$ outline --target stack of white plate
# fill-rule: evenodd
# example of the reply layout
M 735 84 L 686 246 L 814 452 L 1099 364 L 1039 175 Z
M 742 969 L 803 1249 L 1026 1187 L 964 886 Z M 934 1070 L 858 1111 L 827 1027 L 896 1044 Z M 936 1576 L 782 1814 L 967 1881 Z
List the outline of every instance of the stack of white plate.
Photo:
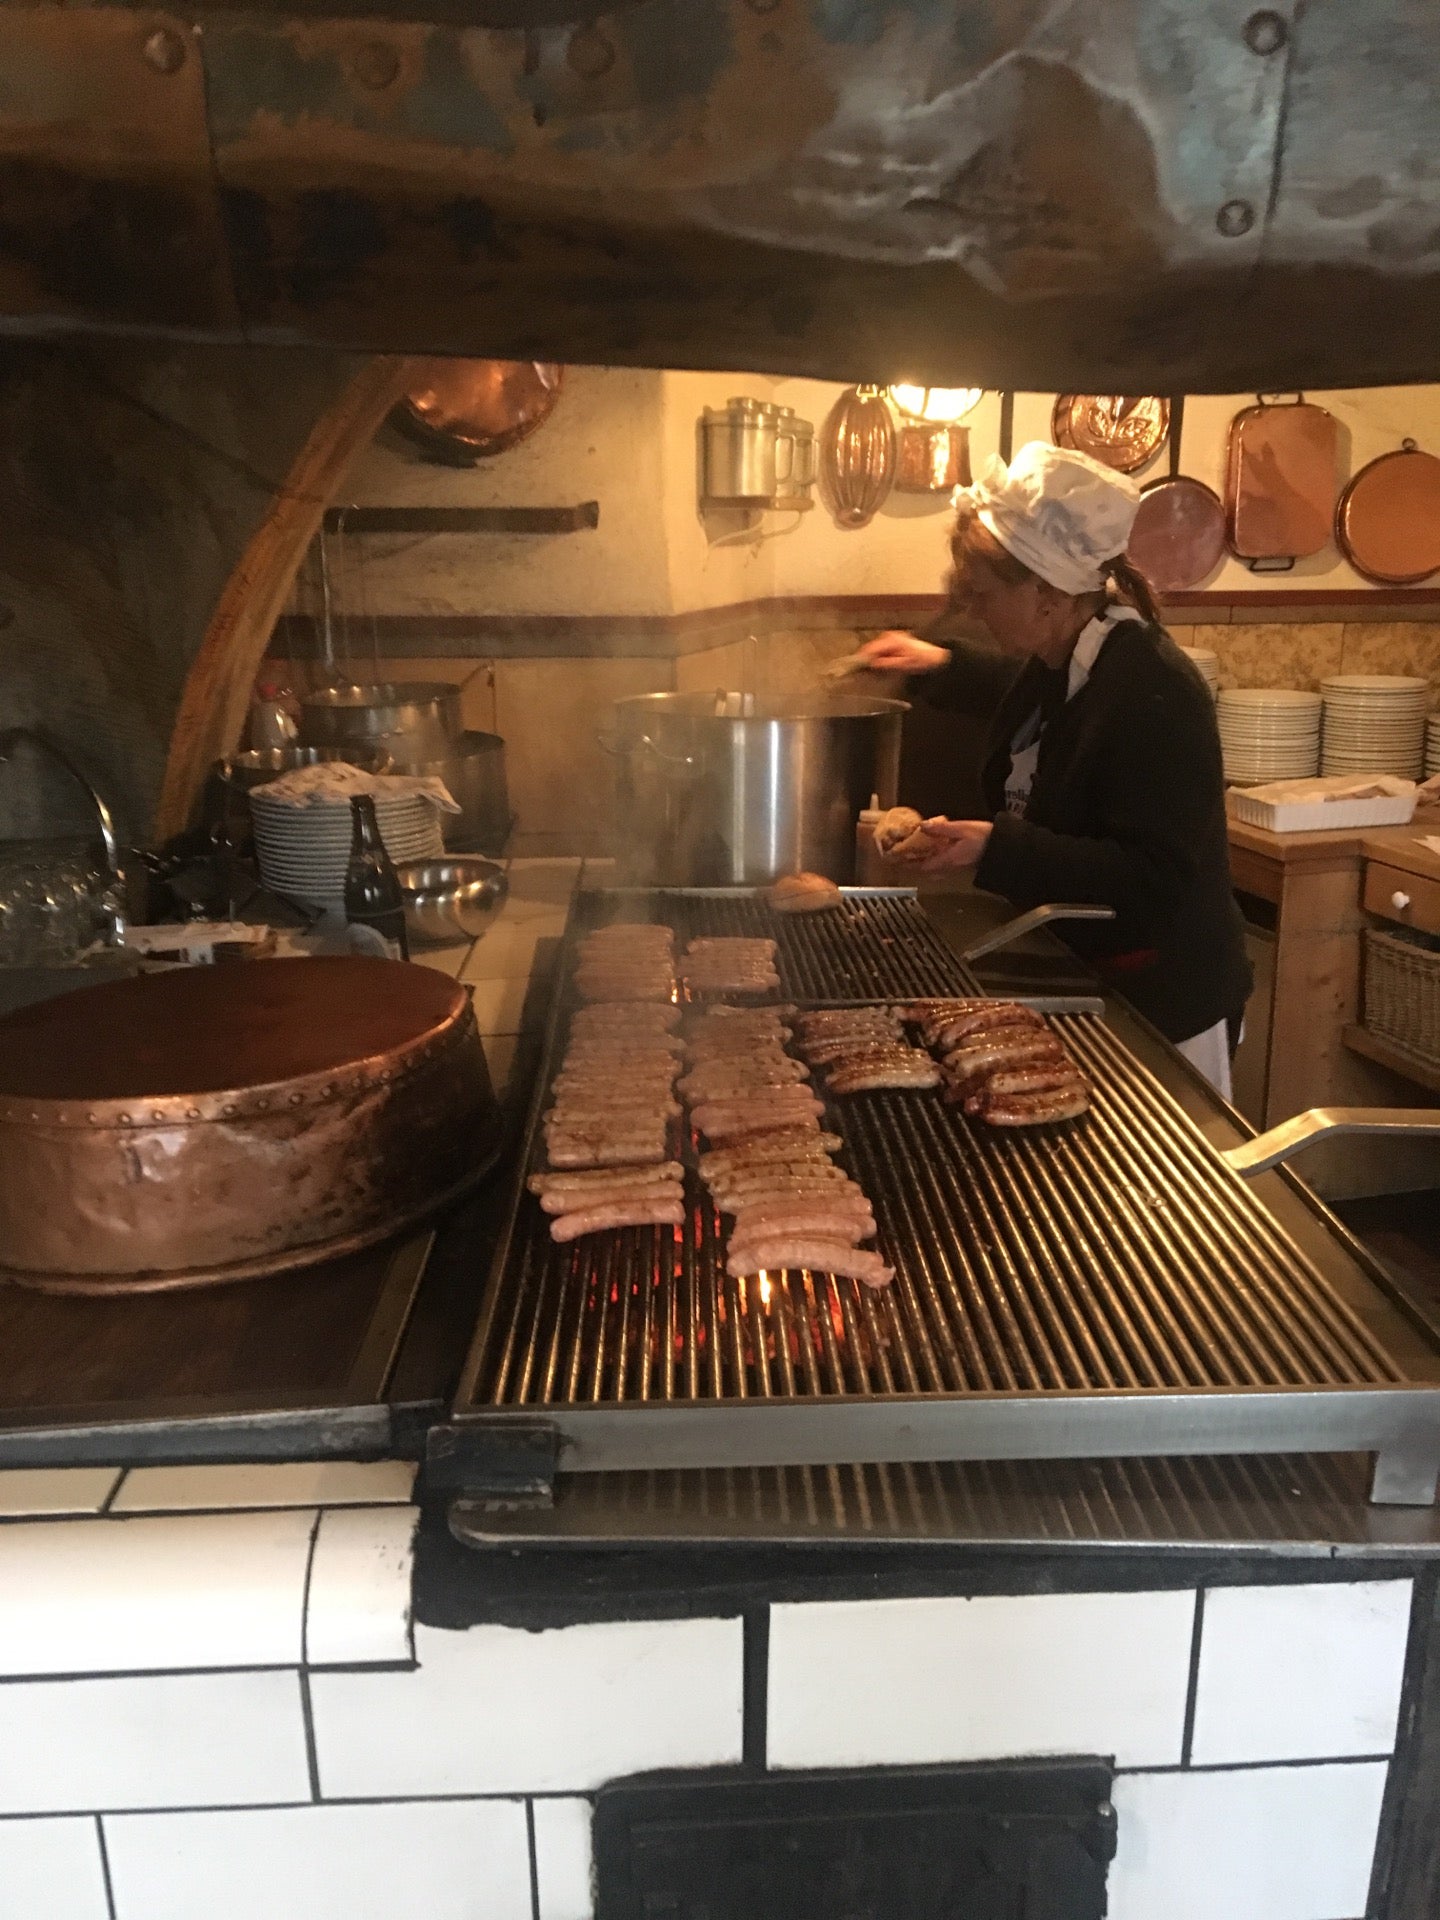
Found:
M 1253 785 L 1288 778 L 1315 776 L 1319 764 L 1322 703 L 1319 694 L 1290 689 L 1237 688 L 1219 691 L 1217 709 L 1226 777 L 1232 784 Z
M 272 799 L 262 787 L 250 794 L 255 843 L 262 879 L 270 890 L 318 908 L 342 908 L 344 881 L 352 844 L 352 816 L 348 798 L 296 806 Z M 375 806 L 381 836 L 393 862 L 443 858 L 443 839 L 436 808 L 421 796 L 409 795 L 375 798 Z
M 1440 709 L 1429 715 L 1427 722 L 1425 764 L 1424 771 L 1427 779 L 1440 773 Z
M 1429 682 L 1422 678 L 1387 675 L 1350 674 L 1327 677 L 1321 684 L 1324 706 L 1323 770 L 1327 774 L 1384 772 L 1412 779 L 1420 778 L 1424 766 L 1426 713 L 1430 696 Z
M 1207 684 L 1213 698 L 1218 694 L 1219 664 L 1218 655 L 1212 650 L 1200 648 L 1181 647 L 1180 650 L 1195 668 Z

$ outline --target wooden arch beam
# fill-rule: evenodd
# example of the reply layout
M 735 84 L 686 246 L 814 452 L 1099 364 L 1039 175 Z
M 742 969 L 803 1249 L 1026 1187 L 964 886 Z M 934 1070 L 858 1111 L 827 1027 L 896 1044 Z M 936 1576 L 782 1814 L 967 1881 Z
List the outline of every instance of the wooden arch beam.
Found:
M 254 679 L 304 557 L 350 465 L 416 377 L 421 362 L 409 357 L 376 357 L 362 367 L 343 394 L 316 422 L 220 595 L 184 685 L 171 737 L 153 831 L 158 843 L 183 830 L 192 819 L 211 765 L 240 739 Z

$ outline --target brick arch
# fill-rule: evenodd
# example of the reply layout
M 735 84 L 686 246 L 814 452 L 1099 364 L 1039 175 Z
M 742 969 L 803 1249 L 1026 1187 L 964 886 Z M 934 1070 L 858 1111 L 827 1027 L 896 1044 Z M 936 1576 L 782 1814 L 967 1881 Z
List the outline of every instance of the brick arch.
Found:
M 377 357 L 365 363 L 341 395 L 316 422 L 221 592 L 185 681 L 171 737 L 153 830 L 157 842 L 175 835 L 190 822 L 213 760 L 233 748 L 241 735 L 254 678 L 301 563 L 345 474 L 403 393 L 414 383 L 420 362 L 412 358 Z

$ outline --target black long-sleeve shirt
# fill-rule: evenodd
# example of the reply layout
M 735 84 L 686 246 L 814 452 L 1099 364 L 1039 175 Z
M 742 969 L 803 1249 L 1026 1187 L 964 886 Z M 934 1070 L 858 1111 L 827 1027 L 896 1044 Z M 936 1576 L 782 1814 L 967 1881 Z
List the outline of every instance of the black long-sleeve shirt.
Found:
M 1052 691 L 1053 673 L 1034 659 L 1019 668 L 1006 656 L 966 644 L 953 648 L 949 666 L 913 682 L 913 691 L 929 704 L 968 711 L 995 709 L 982 770 L 982 788 L 995 825 L 975 882 L 1024 908 L 1067 900 L 1112 906 L 1118 916 L 1113 923 L 1076 923 L 1056 930 L 1172 1040 L 1185 1040 L 1242 1011 L 1252 985 L 1241 917 L 1231 888 L 1221 752 L 1211 695 L 1168 636 L 1136 619 L 1113 626 L 1083 687 L 1051 712 L 1041 739 L 1035 777 L 1024 816 L 1003 811 L 1014 736 Z

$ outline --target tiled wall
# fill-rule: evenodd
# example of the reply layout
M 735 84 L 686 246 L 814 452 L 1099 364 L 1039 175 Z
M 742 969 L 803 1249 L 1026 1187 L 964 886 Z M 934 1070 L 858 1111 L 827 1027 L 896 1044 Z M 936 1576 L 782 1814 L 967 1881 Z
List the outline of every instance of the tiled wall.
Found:
M 1112 1920 L 1355 1920 L 1363 1913 L 1400 1705 L 1412 1586 L 1407 1579 L 1249 1588 L 777 1604 L 771 1608 L 766 1688 L 746 1694 L 744 1628 L 736 1617 L 444 1632 L 411 1622 L 411 1470 L 394 1464 L 0 1474 L 0 1913 L 44 1920 L 492 1920 L 590 1920 L 590 1796 L 607 1780 L 656 1768 L 732 1767 L 761 1746 L 769 1768 L 910 1765 L 1100 1751 L 1116 1756 L 1119 1844 L 1109 1892 Z
M 1178 625 L 1172 630 L 1179 644 L 1213 649 L 1220 658 L 1220 686 L 1280 686 L 1317 690 L 1322 677 L 1340 673 L 1370 673 L 1420 675 L 1432 681 L 1432 704 L 1440 705 L 1440 624 L 1415 621 L 1379 622 L 1303 621 L 1235 623 Z

